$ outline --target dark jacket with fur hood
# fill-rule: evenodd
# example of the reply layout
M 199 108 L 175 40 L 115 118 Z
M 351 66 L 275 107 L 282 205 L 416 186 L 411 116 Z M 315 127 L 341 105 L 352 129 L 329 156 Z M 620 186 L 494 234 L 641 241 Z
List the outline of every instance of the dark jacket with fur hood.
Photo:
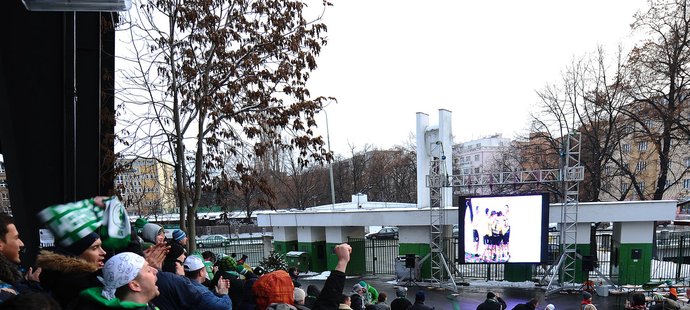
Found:
M 97 265 L 92 264 L 78 258 L 48 251 L 41 251 L 37 258 L 36 263 L 37 267 L 41 267 L 42 271 L 40 275 L 41 286 L 51 294 L 58 302 L 64 310 L 69 303 L 77 299 L 80 292 L 88 288 L 95 287 L 102 287 L 103 285 L 97 278 L 100 274 L 100 270 Z
M 0 304 L 12 297 L 20 293 L 19 289 L 16 285 L 22 280 L 22 275 L 18 269 L 17 265 L 10 261 L 2 255 L 0 255 Z

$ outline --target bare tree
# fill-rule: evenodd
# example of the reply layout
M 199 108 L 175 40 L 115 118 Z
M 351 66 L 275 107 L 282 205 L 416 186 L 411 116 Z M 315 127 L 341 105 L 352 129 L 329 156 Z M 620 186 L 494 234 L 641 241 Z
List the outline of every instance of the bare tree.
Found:
M 680 162 L 678 155 L 688 151 L 687 142 L 690 137 L 690 131 L 688 119 L 688 87 L 690 83 L 690 75 L 687 68 L 690 63 L 690 19 L 687 0 L 652 0 L 648 11 L 636 14 L 632 29 L 645 34 L 646 38 L 632 50 L 628 62 L 629 72 L 626 91 L 632 102 L 620 109 L 628 121 L 627 126 L 630 139 L 638 144 L 637 151 L 645 152 L 647 160 L 640 153 L 640 161 L 645 161 L 647 174 L 653 176 L 644 179 L 653 181 L 651 192 L 640 187 L 643 183 L 633 179 L 631 185 L 637 192 L 640 199 L 663 199 L 667 190 L 673 185 L 677 184 L 688 172 L 687 166 Z M 640 169 L 627 169 L 633 172 Z
M 160 0 L 144 3 L 131 19 L 131 36 L 144 45 L 134 45 L 133 67 L 124 75 L 135 90 L 121 96 L 123 104 L 139 104 L 148 113 L 132 112 L 146 116 L 131 120 L 127 129 L 129 145 L 138 144 L 137 151 L 145 148 L 158 154 L 171 153 L 175 167 L 177 186 L 177 201 L 181 214 L 181 227 L 187 229 L 194 250 L 195 217 L 203 188 L 212 186 L 212 179 L 224 176 L 226 156 L 234 156 L 246 148 L 252 149 L 249 159 L 267 157 L 274 148 L 295 149 L 299 155 L 298 164 L 303 165 L 330 159 L 331 155 L 323 148 L 324 140 L 313 135 L 312 128 L 316 126 L 314 115 L 328 98 L 320 97 L 313 98 L 306 86 L 311 71 L 316 68 L 316 58 L 326 41 L 326 26 L 319 22 L 320 16 L 309 22 L 302 13 L 306 5 L 299 1 L 276 1 L 256 0 L 226 1 L 222 0 L 196 1 Z M 234 188 L 265 184 L 251 166 L 236 162 L 232 169 L 242 177 L 224 180 Z
M 586 179 L 581 188 L 581 201 L 600 201 L 599 194 L 602 188 L 602 181 L 609 182 L 610 174 L 604 173 L 612 159 L 620 139 L 618 128 L 620 121 L 618 109 L 627 101 L 622 88 L 623 63 L 620 48 L 610 66 L 607 60 L 607 56 L 603 48 L 599 47 L 594 55 L 572 60 L 572 64 L 566 68 L 559 83 L 548 85 L 538 93 L 541 100 L 541 111 L 532 115 L 532 128 L 528 142 L 520 144 L 521 168 L 532 170 L 561 168 L 565 154 L 563 137 L 570 132 L 579 131 L 581 140 L 580 163 L 585 167 Z M 556 184 L 552 183 L 544 185 L 548 190 L 560 197 L 562 189 Z

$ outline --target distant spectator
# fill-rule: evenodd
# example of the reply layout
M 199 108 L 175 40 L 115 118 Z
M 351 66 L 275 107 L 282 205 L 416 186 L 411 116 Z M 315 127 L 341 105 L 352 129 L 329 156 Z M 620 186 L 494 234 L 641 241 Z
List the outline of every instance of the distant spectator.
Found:
M 391 309 L 392 310 L 405 310 L 413 304 L 406 298 L 407 292 L 407 288 L 405 287 L 397 287 L 396 290 L 396 299 L 393 300 L 390 305 Z
M 305 300 L 305 306 L 311 309 L 320 293 L 320 291 L 316 285 L 311 284 L 307 286 L 307 291 L 306 289 L 307 296 Z
M 508 307 L 507 306 L 504 300 L 497 294 L 493 292 L 488 292 L 487 295 L 486 300 L 475 309 L 480 310 L 504 310 Z
M 532 299 L 527 302 L 528 303 L 520 304 L 516 305 L 513 309 L 514 310 L 535 310 L 538 305 L 538 301 L 540 301 L 536 298 L 532 298 Z
M 414 304 L 410 307 L 409 306 L 408 310 L 432 310 L 432 308 L 424 304 L 425 300 L 425 293 L 422 291 L 420 291 L 415 294 L 415 300 Z
M 341 299 L 340 298 L 338 309 L 341 310 L 352 310 L 351 306 L 350 308 L 351 302 L 350 296 L 346 295 L 347 294 L 342 294 Z
M 218 271 L 218 267 L 216 264 L 216 257 L 215 253 L 212 252 L 207 250 L 207 251 L 202 252 L 202 257 L 204 260 L 204 264 L 206 267 L 207 273 L 209 274 L 209 278 L 212 279 L 214 278 L 214 274 Z
M 206 309 L 232 309 L 232 301 L 228 295 L 229 287 L 229 280 L 219 280 L 213 293 L 202 284 L 206 279 L 206 270 L 201 258 L 194 256 L 188 256 L 184 262 L 184 268 L 185 276 L 190 279 L 193 284 L 197 286 L 198 291 L 202 293 L 202 297 L 200 307 Z
M 188 242 L 188 238 L 186 234 L 183 230 L 179 229 L 174 229 L 172 235 L 172 239 L 177 242 L 184 247 L 186 247 Z
M 583 291 L 582 294 L 582 298 L 580 310 L 585 310 L 585 306 L 591 304 L 592 302 L 592 297 L 591 293 L 587 292 L 588 291 Z
M 354 293 L 350 295 L 350 300 L 351 302 L 350 307 L 354 310 L 364 310 L 364 301 L 362 297 L 359 293 Z
M 302 310 L 310 310 L 309 308 L 305 306 L 306 292 L 300 288 L 295 286 L 294 291 L 294 305 L 297 309 Z
M 301 283 L 299 281 L 298 283 L 299 271 L 296 267 L 290 267 L 288 270 L 288 275 L 289 273 L 290 277 L 292 280 L 294 287 L 301 287 Z
M 357 283 L 365 289 L 365 294 L 362 294 L 363 299 L 364 297 L 365 304 L 374 303 L 378 300 L 378 290 L 366 282 L 364 281 L 359 281 L 361 282 Z
M 647 309 L 646 304 L 646 299 L 644 294 L 642 293 L 634 293 L 632 296 L 632 300 L 631 302 L 626 300 L 626 305 L 625 309 L 630 310 L 645 310 Z
M 392 308 L 386 303 L 387 295 L 385 292 L 380 292 L 378 295 L 378 299 L 375 305 L 375 309 L 378 310 L 389 310 Z

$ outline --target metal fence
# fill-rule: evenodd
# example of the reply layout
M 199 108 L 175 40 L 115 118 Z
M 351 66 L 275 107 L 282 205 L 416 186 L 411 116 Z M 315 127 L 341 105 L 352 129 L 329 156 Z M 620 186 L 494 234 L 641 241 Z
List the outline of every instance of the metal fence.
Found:
M 476 279 L 502 281 L 504 278 L 505 264 L 461 264 L 457 262 L 458 248 L 458 238 L 447 237 L 443 241 L 443 248 L 450 271 L 455 277 L 466 279 Z M 382 240 L 356 239 L 365 243 L 366 274 L 395 274 L 395 262 L 400 253 L 398 240 Z M 610 274 L 610 261 L 612 245 L 611 231 L 598 231 L 595 236 L 596 244 L 596 254 L 599 271 L 606 275 Z M 533 273 L 535 280 L 541 279 L 552 265 L 557 264 L 561 253 L 560 239 L 558 233 L 548 235 L 548 258 L 546 264 L 534 266 Z M 596 276 L 596 272 L 592 271 L 590 276 Z M 690 253 L 690 243 L 686 248 Z
M 202 252 L 205 251 L 210 251 L 216 254 L 216 257 L 220 257 L 221 254 L 229 255 L 236 254 L 237 259 L 241 259 L 242 255 L 247 255 L 248 257 L 246 261 L 250 266 L 257 266 L 264 257 L 263 242 L 263 238 L 246 238 L 242 239 L 232 239 L 225 241 L 226 245 L 224 247 L 220 246 L 199 248 L 198 250 Z
M 654 258 L 651 268 L 651 279 L 656 280 L 668 280 L 672 279 L 676 282 L 687 282 L 690 277 L 690 232 L 676 232 L 662 231 L 657 234 L 655 246 Z

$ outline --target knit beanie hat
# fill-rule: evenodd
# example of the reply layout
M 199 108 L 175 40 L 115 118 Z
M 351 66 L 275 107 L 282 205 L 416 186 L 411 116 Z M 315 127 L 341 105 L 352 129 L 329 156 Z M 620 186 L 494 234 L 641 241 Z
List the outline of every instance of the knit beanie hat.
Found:
M 93 232 L 73 243 L 67 247 L 63 247 L 60 245 L 55 246 L 64 253 L 73 256 L 79 256 L 93 244 L 97 240 L 101 237 L 97 234 Z
M 300 288 L 295 288 L 294 291 L 294 300 L 295 302 L 304 301 L 306 297 L 306 295 L 305 291 Z
M 139 218 L 135 221 L 134 226 L 137 234 L 141 234 L 143 230 L 144 225 L 148 224 L 148 221 L 144 218 Z
M 422 291 L 418 291 L 415 296 L 415 301 L 421 301 L 421 302 L 425 301 L 425 293 Z
M 106 262 L 103 268 L 103 277 L 98 279 L 104 284 L 102 292 L 102 296 L 108 300 L 115 298 L 115 292 L 118 288 L 127 284 L 136 278 L 139 272 L 144 266 L 146 262 L 144 258 L 136 254 L 129 252 L 123 252 L 112 257 Z
M 485 298 L 490 299 L 494 298 L 497 296 L 492 292 L 488 292 L 487 295 L 487 297 Z
M 182 240 L 186 237 L 186 233 L 183 231 L 179 229 L 175 229 L 172 234 L 173 239 L 178 242 Z
M 236 270 L 238 265 L 234 258 L 230 256 L 226 256 L 222 258 L 221 258 L 219 262 L 219 269 L 222 271 L 234 271 Z
M 184 249 L 180 244 L 173 242 L 167 242 L 167 244 L 170 248 L 165 258 L 166 262 L 168 260 L 174 261 L 178 259 L 181 255 L 185 253 Z
M 399 297 L 406 297 L 407 293 L 407 289 L 408 288 L 399 286 L 399 287 L 396 288 L 396 296 Z
M 545 310 L 555 310 L 555 306 L 552 304 L 548 304 L 547 306 L 546 304 Z

